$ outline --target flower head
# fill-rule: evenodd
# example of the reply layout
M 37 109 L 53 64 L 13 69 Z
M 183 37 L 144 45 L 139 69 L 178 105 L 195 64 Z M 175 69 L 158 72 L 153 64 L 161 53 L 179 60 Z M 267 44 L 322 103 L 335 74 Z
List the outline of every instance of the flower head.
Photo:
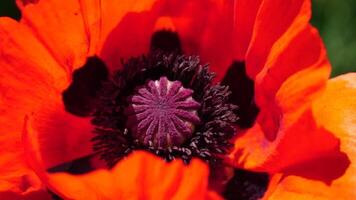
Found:
M 320 198 L 349 199 L 356 196 L 352 189 L 355 184 L 354 150 L 351 137 L 355 126 L 355 74 L 349 74 L 328 81 L 330 67 L 323 44 L 316 30 L 309 24 L 310 0 L 267 0 L 211 1 L 195 0 L 189 1 L 165 0 L 69 1 L 65 3 L 55 0 L 24 1 L 18 0 L 23 18 L 19 22 L 6 18 L 0 18 L 0 84 L 1 103 L 0 172 L 0 195 L 3 199 L 26 198 L 51 199 L 48 192 L 65 199 L 257 199 Z

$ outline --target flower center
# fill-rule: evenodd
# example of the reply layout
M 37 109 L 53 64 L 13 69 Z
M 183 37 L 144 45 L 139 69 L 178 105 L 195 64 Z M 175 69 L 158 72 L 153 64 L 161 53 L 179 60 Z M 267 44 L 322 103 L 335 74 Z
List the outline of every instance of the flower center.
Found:
M 133 137 L 139 140 L 143 145 L 150 146 L 157 148 L 162 147 L 180 146 L 186 139 L 191 137 L 194 129 L 194 125 L 200 122 L 197 111 L 201 105 L 192 98 L 193 91 L 182 86 L 181 82 L 177 81 L 170 81 L 164 76 L 155 81 L 150 80 L 145 85 L 137 87 L 133 96 L 129 97 L 127 101 L 129 105 L 125 110 L 125 114 L 128 116 L 127 125 L 131 132 Z
M 180 158 L 187 164 L 194 156 L 211 163 L 216 162 L 224 155 L 229 153 L 233 145 L 229 140 L 236 135 L 234 124 L 238 119 L 234 112 L 238 107 L 228 102 L 231 93 L 228 87 L 213 83 L 214 74 L 208 70 L 208 65 L 201 65 L 198 56 L 191 56 L 179 55 L 174 53 L 168 54 L 157 52 L 152 52 L 146 56 L 132 58 L 125 63 L 122 69 L 116 71 L 110 79 L 104 83 L 98 95 L 98 99 L 92 121 L 95 126 L 93 141 L 93 149 L 111 166 L 131 152 L 137 150 L 147 150 L 169 161 Z

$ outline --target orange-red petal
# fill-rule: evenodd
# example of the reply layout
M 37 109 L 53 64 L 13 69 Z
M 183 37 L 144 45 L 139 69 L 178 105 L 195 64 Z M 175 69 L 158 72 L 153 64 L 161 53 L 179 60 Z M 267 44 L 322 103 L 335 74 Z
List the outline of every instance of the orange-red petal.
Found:
M 247 168 L 251 168 L 276 172 L 294 165 L 317 158 L 331 152 L 338 152 L 339 140 L 328 131 L 319 126 L 316 120 L 319 116 L 312 112 L 312 105 L 321 95 L 325 86 L 330 70 L 330 66 L 326 58 L 325 50 L 315 29 L 307 26 L 305 30 L 299 33 L 287 46 L 284 52 L 271 62 L 269 68 L 262 77 L 256 80 L 256 98 L 261 110 L 256 125 L 236 140 L 235 164 Z M 303 47 L 309 47 L 309 51 L 303 51 Z M 284 69 L 288 65 L 289 69 Z
M 93 136 L 92 132 L 93 128 L 90 122 L 90 118 L 83 118 L 75 116 L 65 111 L 64 106 L 61 100 L 60 95 L 58 99 L 47 99 L 48 101 L 42 106 L 41 110 L 37 112 L 33 112 L 32 118 L 33 120 L 33 126 L 39 134 L 37 135 L 40 146 L 39 150 L 41 151 L 45 167 L 48 168 L 55 166 L 62 163 L 77 159 L 81 157 L 89 155 L 93 153 L 91 140 Z
M 161 159 L 149 153 L 140 151 L 132 153 L 129 157 L 121 161 L 111 170 L 97 170 L 88 174 L 78 176 L 62 173 L 48 174 L 43 166 L 42 155 L 39 150 L 40 146 L 39 141 L 36 139 L 38 134 L 32 127 L 32 120 L 29 118 L 25 125 L 24 132 L 24 144 L 28 161 L 37 174 L 41 177 L 41 179 L 50 189 L 66 199 L 90 200 L 103 199 L 111 199 L 115 200 L 120 199 L 194 199 L 218 199 L 217 195 L 208 191 L 207 187 L 208 181 L 208 167 L 201 161 L 197 160 L 193 160 L 189 166 L 185 166 L 181 160 L 174 161 L 171 163 L 167 163 Z
M 309 162 L 330 153 L 343 161 L 343 168 L 348 163 L 345 155 L 339 151 L 339 140 L 328 131 L 319 126 L 316 120 L 317 116 L 312 110 L 312 106 L 322 93 L 330 72 L 330 66 L 326 56 L 326 51 L 316 30 L 308 24 L 310 16 L 310 1 L 304 0 L 288 2 L 274 1 L 264 1 L 257 16 L 254 33 L 247 57 L 247 68 L 249 75 L 255 79 L 255 98 L 260 110 L 255 126 L 239 137 L 236 141 L 234 155 L 234 162 L 236 166 L 258 170 L 266 170 L 270 172 L 276 172 L 293 168 L 305 162 Z M 326 177 L 324 181 L 330 181 L 336 174 Z M 281 17 L 282 23 L 275 19 Z M 341 166 L 339 173 L 343 170 Z
M 66 12 L 76 12 L 77 16 L 68 15 L 66 20 L 73 20 L 68 26 L 78 25 L 75 29 L 65 30 L 76 36 L 73 45 L 69 46 L 63 42 L 59 53 L 63 55 L 70 54 L 72 46 L 86 39 L 89 54 L 99 53 L 101 58 L 105 61 L 110 68 L 118 68 L 121 63 L 121 58 L 125 59 L 147 53 L 149 46 L 150 38 L 155 30 L 168 28 L 178 32 L 184 49 L 187 53 L 201 55 L 203 62 L 211 62 L 212 69 L 217 72 L 218 79 L 222 78 L 227 68 L 234 59 L 242 60 L 245 54 L 251 38 L 254 22 L 261 0 L 251 1 L 214 1 L 208 2 L 200 0 L 189 1 L 189 2 L 158 0 L 132 1 L 127 0 L 123 1 L 116 0 L 108 2 L 97 0 L 92 1 L 81 0 L 69 5 L 61 5 L 64 10 L 54 14 L 61 16 Z M 56 0 L 40 4 L 32 5 L 37 9 L 43 9 L 47 12 L 49 6 L 57 4 Z M 74 58 L 79 57 L 83 54 L 84 46 L 80 46 L 74 54 Z M 41 21 L 36 23 L 35 30 L 42 31 Z M 45 37 L 45 42 L 52 46 L 58 46 L 52 41 Z M 39 17 L 31 13 L 25 16 L 31 20 Z M 83 25 L 78 22 L 78 15 L 83 18 Z M 62 22 L 54 20 L 55 27 Z M 53 21 L 50 14 L 48 20 Z
M 0 155 L 0 191 L 10 191 L 22 194 L 35 190 L 40 189 L 41 185 L 36 179 L 23 160 L 23 148 L 21 144 L 21 136 L 23 120 L 26 113 L 30 113 L 41 109 L 42 104 L 47 97 L 56 94 L 60 89 L 65 87 L 67 83 L 66 74 L 56 63 L 46 49 L 31 32 L 28 28 L 9 18 L 0 18 L 0 102 Z
M 181 1 L 171 1 L 165 9 L 169 13 L 175 27 L 182 41 L 183 50 L 189 54 L 199 55 L 204 63 L 210 63 L 210 69 L 216 73 L 217 82 L 223 78 L 228 68 L 234 60 L 244 60 L 247 49 L 252 35 L 252 31 L 256 15 L 262 1 L 260 0 L 249 1 L 245 0 L 233 1 L 213 1 L 195 0 L 182 3 Z
M 79 1 L 66 1 L 66 4 L 59 0 L 45 0 L 31 1 L 17 0 L 17 3 L 21 11 L 22 16 L 20 22 L 31 30 L 36 38 L 46 47 L 58 64 L 66 70 L 70 74 L 74 69 L 83 65 L 89 52 L 89 37 L 84 22 L 81 7 Z
M 52 196 L 45 190 L 42 190 L 38 191 L 30 192 L 24 195 L 21 195 L 17 193 L 13 192 L 0 192 L 0 199 L 5 200 L 53 200 Z
M 155 23 L 158 18 L 161 5 L 157 5 L 158 0 L 145 0 L 141 1 L 119 0 L 115 0 L 113 1 L 101 1 L 100 5 L 101 11 L 101 25 L 102 29 L 101 34 L 101 38 L 99 42 L 99 55 L 105 62 L 110 69 L 118 69 L 121 65 L 121 59 L 127 59 L 134 56 L 141 56 L 149 51 L 150 38 L 154 31 Z
M 1 179 L 0 183 L 1 187 L 0 191 L 5 191 L 9 190 L 20 193 L 25 193 L 42 187 L 23 160 L 23 148 L 21 142 L 22 124 L 26 114 L 36 113 L 35 127 L 42 131 L 40 139 L 43 144 L 42 149 L 45 152 L 48 159 L 46 165 L 50 166 L 88 153 L 89 140 L 88 136 L 84 136 L 87 132 L 84 131 L 84 124 L 88 124 L 89 120 L 79 120 L 65 112 L 62 104 L 61 93 L 69 84 L 67 73 L 58 64 L 47 50 L 29 28 L 9 18 L 1 18 L 0 21 L 0 58 L 0 106 L 0 130 L 1 134 L 0 139 L 0 151 L 1 155 L 0 162 L 0 175 Z
M 121 66 L 121 58 L 126 59 L 133 56 L 138 56 L 148 52 L 150 43 L 150 38 L 155 31 L 161 29 L 170 29 L 178 32 L 181 40 L 184 51 L 189 54 L 193 54 L 201 56 L 203 62 L 210 62 L 212 70 L 216 72 L 218 81 L 222 78 L 233 60 L 243 60 L 249 44 L 256 15 L 262 1 L 261 0 L 251 1 L 208 1 L 196 0 L 187 2 L 177 1 L 156 0 L 134 1 L 121 1 L 117 0 L 108 2 L 98 0 L 92 1 L 84 0 L 80 0 L 80 6 L 82 13 L 86 31 L 88 35 L 90 52 L 99 52 L 100 57 L 105 61 L 109 68 L 114 69 Z
M 253 29 L 255 24 L 256 16 L 261 5 L 262 1 L 263 0 L 240 0 L 238 1 L 234 1 L 235 3 L 234 19 L 235 21 L 234 25 L 234 29 L 236 29 L 236 32 L 233 37 L 234 37 L 234 41 L 235 59 L 240 60 L 244 60 L 248 48 L 250 44 L 250 41 L 252 37 Z
M 255 83 L 255 99 L 261 110 L 258 121 L 259 121 L 267 137 L 271 140 L 275 139 L 279 126 L 279 119 L 273 119 L 280 115 L 284 115 L 287 109 L 282 107 L 289 101 L 288 109 L 301 110 L 303 106 L 307 106 L 314 94 L 317 94 L 326 82 L 330 68 L 327 62 L 326 52 L 318 32 L 310 26 L 306 26 L 288 42 L 285 45 L 282 39 L 282 45 L 277 45 L 278 48 L 273 48 L 266 65 L 256 78 Z M 282 86 L 287 84 L 294 80 L 289 78 L 309 68 L 312 80 L 307 82 L 299 82 L 300 86 L 293 86 L 292 91 L 286 89 L 282 90 Z M 298 88 L 308 90 L 307 96 L 297 96 L 298 93 L 294 94 L 295 88 Z M 294 84 L 296 84 L 297 79 Z
M 355 148 L 356 144 L 355 136 L 356 130 L 356 84 L 356 73 L 339 76 L 329 81 L 327 87 L 326 91 L 322 97 L 315 103 L 313 108 L 315 113 L 319 116 L 317 120 L 320 125 L 331 132 L 340 139 L 341 144 L 340 145 L 342 151 L 346 153 L 351 162 L 344 174 L 343 174 L 329 184 L 322 182 L 298 176 L 286 176 L 281 178 L 275 187 L 269 190 L 265 199 L 271 200 L 278 199 L 295 199 L 310 200 L 315 199 L 320 200 L 335 199 L 346 200 L 356 198 L 356 192 L 354 189 L 356 185 L 356 152 Z M 331 160 L 329 162 L 324 164 L 323 167 L 332 170 L 336 170 L 333 167 L 337 161 Z M 315 173 L 317 169 L 309 168 L 310 172 L 308 173 Z
M 204 9 L 196 8 L 197 10 L 192 12 L 192 18 L 196 20 L 195 13 L 196 11 L 200 11 L 201 19 L 191 26 L 189 32 L 195 32 L 196 36 L 190 40 L 195 41 L 199 44 L 199 49 L 193 53 L 200 55 L 203 62 L 208 62 L 210 65 L 210 69 L 216 73 L 216 78 L 218 81 L 223 78 L 228 68 L 232 63 L 233 61 L 245 59 L 245 55 L 251 39 L 253 26 L 254 26 L 256 15 L 262 1 L 260 0 L 249 1 L 245 0 L 238 1 L 216 1 L 209 6 L 209 10 L 205 8 Z M 206 1 L 201 1 L 199 5 L 204 4 Z M 195 30 L 202 30 L 201 32 Z M 204 26 L 201 28 L 198 26 Z
M 254 79 L 266 64 L 267 58 L 269 57 L 278 55 L 279 51 L 276 51 L 276 48 L 280 50 L 298 33 L 307 25 L 311 15 L 311 4 L 310 0 L 294 0 L 290 1 L 278 0 L 269 0 L 267 1 L 263 1 L 256 17 L 256 20 L 250 45 L 246 57 L 247 71 L 250 77 Z

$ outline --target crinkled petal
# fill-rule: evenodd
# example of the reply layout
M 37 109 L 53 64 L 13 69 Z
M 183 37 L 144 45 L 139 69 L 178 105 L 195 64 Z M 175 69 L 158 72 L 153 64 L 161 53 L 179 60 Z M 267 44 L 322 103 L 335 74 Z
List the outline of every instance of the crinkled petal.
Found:
M 81 0 L 80 2 L 85 25 L 88 33 L 91 52 L 99 52 L 100 56 L 112 70 L 121 67 L 121 59 L 127 59 L 133 56 L 139 56 L 149 51 L 151 37 L 155 31 L 165 29 L 176 31 L 180 37 L 183 49 L 186 53 L 191 54 L 200 55 L 203 62 L 209 62 L 211 65 L 211 69 L 217 73 L 217 81 L 222 78 L 233 60 L 243 60 L 251 38 L 256 15 L 262 1 L 261 0 L 251 1 L 212 1 L 196 0 L 183 2 L 176 0 L 171 1 L 163 0 L 127 1 L 95 1 Z
M 234 35 L 234 50 L 236 51 L 235 58 L 240 61 L 245 59 L 245 56 L 251 40 L 255 23 L 256 16 L 263 0 L 240 0 L 238 1 L 234 1 L 235 5 L 234 18 L 234 29 L 236 29 L 236 33 Z
M 317 30 L 310 26 L 307 26 L 299 32 L 288 44 L 283 47 L 283 51 L 279 52 L 279 48 L 275 52 L 271 50 L 271 55 L 266 65 L 256 78 L 255 83 L 255 99 L 261 111 L 258 119 L 268 139 L 273 140 L 276 136 L 280 124 L 278 116 L 282 117 L 288 112 L 293 112 L 297 115 L 296 110 L 302 111 L 304 107 L 309 105 L 314 96 L 320 92 L 326 82 L 330 68 L 326 55 L 326 51 Z M 304 80 L 295 78 L 304 78 L 297 73 L 303 74 L 303 70 L 309 73 Z M 304 96 L 298 96 L 297 90 L 304 91 Z
M 0 152 L 1 156 L 0 161 L 0 191 L 10 191 L 22 194 L 40 188 L 41 186 L 23 161 L 23 148 L 21 145 L 21 134 L 23 121 L 25 114 L 41 109 L 43 103 L 47 98 L 47 96 L 59 95 L 58 91 L 66 86 L 68 81 L 66 74 L 56 63 L 43 45 L 32 35 L 30 30 L 24 26 L 9 18 L 0 18 L 0 102 Z
M 256 20 L 250 45 L 246 57 L 247 71 L 250 77 L 254 79 L 259 72 L 264 68 L 268 57 L 277 56 L 295 35 L 299 33 L 307 25 L 311 15 L 311 4 L 310 0 L 293 0 L 289 1 L 279 0 L 269 0 L 267 1 L 263 1 L 256 17 Z
M 41 131 L 40 140 L 44 144 L 41 148 L 46 154 L 46 166 L 54 165 L 62 162 L 66 160 L 75 158 L 91 152 L 89 143 L 90 137 L 88 129 L 89 120 L 77 119 L 64 111 L 64 106 L 62 105 L 61 92 L 68 86 L 69 82 L 66 71 L 61 68 L 51 55 L 29 28 L 9 18 L 0 18 L 0 58 L 0 114 L 0 130 L 1 134 L 0 138 L 1 154 L 0 165 L 1 187 L 0 191 L 5 191 L 9 190 L 19 193 L 24 193 L 40 188 L 41 184 L 36 179 L 23 160 L 23 148 L 21 144 L 21 137 L 23 120 L 27 114 L 36 113 L 36 117 L 35 126 Z
M 314 105 L 314 112 L 319 116 L 317 120 L 324 127 L 340 139 L 341 145 L 341 150 L 346 153 L 351 162 L 351 163 L 343 174 L 329 184 L 299 176 L 288 176 L 282 177 L 276 185 L 276 187 L 270 189 L 265 199 L 272 200 L 286 199 L 319 200 L 339 199 L 344 200 L 352 199 L 356 198 L 356 192 L 354 189 L 356 185 L 356 153 L 355 149 L 356 143 L 355 137 L 356 129 L 356 84 L 356 74 L 352 73 L 337 77 L 329 81 L 327 87 L 326 91 L 322 97 Z M 333 171 L 340 163 L 336 160 L 330 160 L 329 162 L 324 164 L 323 167 Z M 314 168 L 309 168 L 309 173 L 317 173 Z
M 42 154 L 45 167 L 48 168 L 55 166 L 59 164 L 73 160 L 89 155 L 93 153 L 91 140 L 93 136 L 92 132 L 93 128 L 90 122 L 90 118 L 86 118 L 78 117 L 66 112 L 61 98 L 53 99 L 46 98 L 49 102 L 45 103 L 38 112 L 33 112 L 32 118 L 33 120 L 33 126 L 39 134 L 37 135 L 40 145 L 39 149 Z
M 294 38 L 280 55 L 272 62 L 269 68 L 261 78 L 256 80 L 256 100 L 260 107 L 261 111 L 258 117 L 256 125 L 236 140 L 235 164 L 247 168 L 263 169 L 271 172 L 275 172 L 289 167 L 298 163 L 305 162 L 332 152 L 337 154 L 339 145 L 339 140 L 328 131 L 319 126 L 316 120 L 319 117 L 312 112 L 312 104 L 320 97 L 326 84 L 327 79 L 330 72 L 330 66 L 327 60 L 325 50 L 315 29 L 307 26 L 305 30 L 301 32 Z M 308 47 L 308 51 L 303 51 L 304 47 Z M 339 152 L 340 158 L 344 156 Z
M 176 5 L 172 4 L 170 8 L 165 10 L 174 10 L 172 17 L 173 22 L 182 41 L 183 50 L 190 54 L 200 55 L 203 63 L 210 63 L 210 69 L 216 73 L 216 80 L 223 78 L 228 68 L 232 63 L 233 60 L 244 60 L 246 51 L 252 35 L 252 31 L 258 9 L 261 3 L 260 0 L 249 1 L 245 0 L 233 1 L 214 1 L 196 0 L 194 1 L 188 1 L 182 4 L 181 1 L 175 1 Z M 171 9 L 174 7 L 178 9 Z
M 64 3 L 60 0 L 40 0 L 34 1 L 16 0 L 22 14 L 21 23 L 29 28 L 33 34 L 48 50 L 55 59 L 57 63 L 61 66 L 70 74 L 75 69 L 83 65 L 89 52 L 89 36 L 83 18 L 84 18 L 81 6 L 79 1 L 67 1 Z
M 102 29 L 101 33 L 101 37 L 99 41 L 99 55 L 110 69 L 118 69 L 121 65 L 122 59 L 127 59 L 134 56 L 140 56 L 148 52 L 149 48 L 151 35 L 153 34 L 156 21 L 159 17 L 158 13 L 161 6 L 157 4 L 158 0 L 145 0 L 141 1 L 119 0 L 112 1 L 101 1 L 100 5 L 101 11 L 101 25 Z
M 216 80 L 221 80 L 224 76 L 228 68 L 234 60 L 244 60 L 246 52 L 250 42 L 257 12 L 261 4 L 262 0 L 257 0 L 249 1 L 245 0 L 233 1 L 214 1 L 197 0 L 193 1 L 188 1 L 184 3 L 180 1 L 171 1 L 170 6 L 164 10 L 171 11 L 171 18 L 176 29 L 182 41 L 183 50 L 189 54 L 199 55 L 204 63 L 210 63 L 210 69 L 216 73 Z
M 312 105 L 321 95 L 326 84 L 330 71 L 330 65 L 327 59 L 325 49 L 316 30 L 308 24 L 310 12 L 310 1 L 294 1 L 286 3 L 281 1 L 275 5 L 279 12 L 271 11 L 269 3 L 275 1 L 264 1 L 256 18 L 262 17 L 260 21 L 256 24 L 252 42 L 248 54 L 254 55 L 250 58 L 256 57 L 257 61 L 247 60 L 247 66 L 250 76 L 255 77 L 255 98 L 260 110 L 255 126 L 237 138 L 234 153 L 234 162 L 237 166 L 257 170 L 266 170 L 270 172 L 284 171 L 298 168 L 302 163 L 324 158 L 326 154 L 330 154 L 338 158 L 343 163 L 337 172 L 327 177 L 321 177 L 325 182 L 330 181 L 343 171 L 348 164 L 347 157 L 339 150 L 339 140 L 327 130 L 320 126 L 316 120 L 318 116 L 312 111 Z M 282 23 L 275 25 L 276 17 L 286 13 Z M 266 40 L 258 39 L 259 34 L 263 35 Z M 277 38 L 277 41 L 268 41 L 272 38 Z M 258 31 L 264 29 L 264 34 Z M 296 4 L 290 7 L 289 3 Z
M 53 200 L 52 196 L 46 191 L 45 190 L 42 190 L 38 191 L 30 192 L 24 195 L 21 195 L 17 193 L 11 192 L 0 192 L 0 199 L 5 200 Z
M 32 126 L 32 120 L 29 118 L 26 122 L 24 130 L 24 144 L 28 161 L 30 165 L 41 178 L 42 181 L 53 191 L 64 198 L 69 199 L 87 200 L 106 199 L 169 199 L 205 199 L 209 197 L 211 199 L 217 199 L 217 195 L 207 190 L 208 176 L 208 167 L 202 162 L 194 159 L 189 166 L 184 165 L 182 161 L 179 160 L 168 163 L 147 152 L 134 152 L 127 158 L 121 161 L 112 170 L 99 170 L 83 175 L 78 176 L 62 173 L 48 174 L 43 165 L 42 155 L 39 150 L 40 146 L 36 136 L 38 134 Z
M 100 55 L 106 62 L 110 68 L 116 68 L 122 64 L 120 58 L 126 59 L 132 56 L 138 56 L 148 52 L 150 43 L 150 39 L 153 33 L 158 30 L 165 29 L 176 31 L 180 37 L 183 51 L 189 54 L 199 55 L 204 63 L 210 63 L 212 71 L 217 72 L 217 81 L 222 78 L 233 60 L 243 60 L 249 44 L 255 19 L 261 0 L 251 1 L 244 0 L 240 1 L 214 1 L 196 0 L 190 1 L 168 0 L 147 0 L 138 2 L 114 1 L 106 4 L 102 2 L 102 17 L 101 21 L 103 29 L 102 38 L 103 43 Z M 120 6 L 120 10 L 112 9 Z M 115 7 L 116 4 L 121 5 Z

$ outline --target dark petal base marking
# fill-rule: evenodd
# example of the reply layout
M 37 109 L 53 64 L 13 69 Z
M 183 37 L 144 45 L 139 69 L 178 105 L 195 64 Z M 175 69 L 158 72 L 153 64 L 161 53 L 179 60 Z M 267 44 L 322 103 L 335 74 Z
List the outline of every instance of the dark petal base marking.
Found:
M 87 156 L 79 158 L 78 159 L 63 163 L 60 164 L 56 166 L 52 167 L 48 169 L 47 170 L 48 173 L 53 173 L 64 172 L 75 175 L 79 175 L 88 173 L 94 170 L 94 169 L 91 162 L 92 156 L 90 155 L 91 156 Z
M 240 118 L 237 122 L 240 128 L 248 128 L 252 127 L 256 119 L 259 112 L 259 109 L 256 104 L 254 100 L 254 81 L 247 76 L 244 62 L 235 61 L 233 62 L 222 81 L 222 85 L 230 86 L 229 87 L 232 92 L 229 100 L 231 103 L 239 106 L 239 109 L 234 112 Z
M 133 150 L 138 149 L 146 150 L 152 152 L 168 161 L 178 158 L 182 159 L 187 163 L 194 157 L 198 157 L 209 162 L 218 159 L 221 155 L 225 154 L 231 149 L 232 145 L 229 141 L 235 134 L 235 130 L 233 125 L 238 119 L 234 112 L 237 107 L 227 102 L 231 93 L 227 86 L 215 85 L 210 84 L 215 74 L 208 71 L 208 66 L 204 66 L 200 65 L 199 58 L 194 56 L 185 56 L 173 54 L 164 54 L 157 52 L 151 54 L 147 57 L 134 58 L 125 63 L 123 69 L 115 73 L 111 81 L 106 82 L 100 94 L 100 101 L 93 117 L 92 123 L 96 126 L 94 141 L 94 150 L 110 165 L 114 164 Z M 201 105 L 197 112 L 201 122 L 195 126 L 190 138 L 185 140 L 182 144 L 178 145 L 172 144 L 165 147 L 158 145 L 148 145 L 140 139 L 136 139 L 132 130 L 132 126 L 129 130 L 127 124 L 128 120 L 125 110 L 129 105 L 127 97 L 135 94 L 135 88 L 143 85 L 149 80 L 156 80 L 164 76 L 171 81 L 179 81 L 183 87 L 193 91 L 192 98 Z
M 84 66 L 74 71 L 72 76 L 73 80 L 69 87 L 62 93 L 62 97 L 65 107 L 66 111 L 72 114 L 79 116 L 89 116 L 93 111 L 96 106 L 97 96 L 98 91 L 102 88 L 102 82 L 108 80 L 108 71 L 105 64 L 97 57 L 89 57 Z
M 21 21 L 20 20 L 22 16 L 21 12 L 19 8 L 14 0 L 2 0 L 0 4 L 0 17 L 2 17 L 6 16 L 11 18 L 17 21 Z
M 181 43 L 179 38 L 178 33 L 167 30 L 161 30 L 154 33 L 151 39 L 150 50 L 150 52 L 154 52 L 159 51 L 167 53 L 165 54 L 173 53 L 182 54 Z
M 223 196 L 226 200 L 257 200 L 261 198 L 263 196 L 267 189 L 269 181 L 269 177 L 267 173 L 260 173 L 247 171 L 245 170 L 235 169 L 233 178 L 229 181 L 225 189 Z
M 50 190 L 49 189 L 47 190 L 49 194 L 50 194 L 52 199 L 55 200 L 63 200 L 63 198 L 62 198 Z

